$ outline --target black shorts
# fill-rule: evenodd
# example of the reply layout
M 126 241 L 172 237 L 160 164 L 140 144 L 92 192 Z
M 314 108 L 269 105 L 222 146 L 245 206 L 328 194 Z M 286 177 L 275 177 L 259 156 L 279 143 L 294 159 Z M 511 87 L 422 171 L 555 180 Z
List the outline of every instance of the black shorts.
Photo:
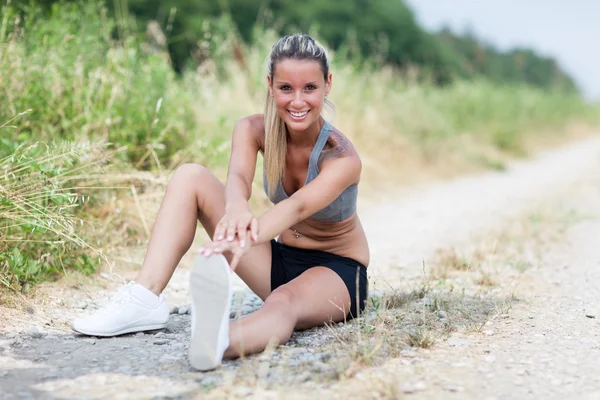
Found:
M 358 281 L 358 302 L 361 313 L 364 309 L 368 293 L 367 268 L 359 262 L 349 258 L 318 250 L 304 249 L 286 245 L 273 239 L 271 243 L 272 262 L 271 267 L 271 291 L 299 276 L 304 272 L 312 267 L 321 266 L 331 269 L 339 275 L 348 289 L 351 301 L 350 311 L 346 318 L 350 319 L 357 317 L 357 279 Z

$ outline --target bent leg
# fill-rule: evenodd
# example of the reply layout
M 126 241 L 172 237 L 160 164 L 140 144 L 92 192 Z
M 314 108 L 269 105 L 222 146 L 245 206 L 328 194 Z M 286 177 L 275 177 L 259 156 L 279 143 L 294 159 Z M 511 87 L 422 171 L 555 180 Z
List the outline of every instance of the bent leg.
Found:
M 255 312 L 236 321 L 230 323 L 230 345 L 225 353 L 224 358 L 233 358 L 262 351 L 273 341 L 279 344 L 283 344 L 289 340 L 294 329 L 305 329 L 331 322 L 343 321 L 346 317 L 350 308 L 350 295 L 343 280 L 333 271 L 325 267 L 315 267 L 306 271 L 298 277 L 273 291 L 267 298 L 263 306 Z
M 216 226 L 225 213 L 225 187 L 208 169 L 196 164 L 185 164 L 178 168 L 169 182 L 153 228 L 145 258 L 140 271 L 135 280 L 156 294 L 160 294 L 166 286 L 179 262 L 192 245 L 198 219 L 211 238 Z M 235 271 L 259 297 L 265 299 L 270 293 L 270 276 L 271 254 L 270 243 L 254 246 L 241 260 Z

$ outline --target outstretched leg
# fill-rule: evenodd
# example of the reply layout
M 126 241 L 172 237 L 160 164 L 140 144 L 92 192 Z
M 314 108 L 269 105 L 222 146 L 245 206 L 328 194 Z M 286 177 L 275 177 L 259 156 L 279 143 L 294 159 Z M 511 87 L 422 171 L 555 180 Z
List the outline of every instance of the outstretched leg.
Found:
M 343 321 L 347 315 L 350 308 L 350 295 L 344 282 L 335 272 L 325 267 L 315 267 L 308 270 L 298 277 L 273 291 L 267 298 L 263 306 L 255 312 L 236 321 L 230 323 L 230 345 L 224 354 L 224 358 L 234 358 L 264 350 L 272 340 L 281 345 L 289 340 L 294 329 L 305 329 L 331 322 Z

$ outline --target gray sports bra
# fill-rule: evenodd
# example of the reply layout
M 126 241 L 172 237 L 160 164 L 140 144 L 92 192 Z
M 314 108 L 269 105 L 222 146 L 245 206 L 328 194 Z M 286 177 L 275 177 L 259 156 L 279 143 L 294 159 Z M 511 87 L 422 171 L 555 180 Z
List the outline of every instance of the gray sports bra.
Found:
M 333 202 L 321 210 L 309 217 L 309 219 L 321 222 L 338 222 L 346 219 L 353 215 L 356 211 L 356 206 L 358 190 L 358 184 L 353 184 L 345 189 Z M 317 140 L 310 155 L 307 175 L 305 185 L 315 179 L 319 172 L 318 165 L 318 159 L 326 143 L 333 127 L 326 120 L 319 133 Z M 280 180 L 273 196 L 269 196 L 269 199 L 275 204 L 289 197 L 285 191 Z M 268 185 L 266 181 L 263 168 L 263 185 L 268 196 Z

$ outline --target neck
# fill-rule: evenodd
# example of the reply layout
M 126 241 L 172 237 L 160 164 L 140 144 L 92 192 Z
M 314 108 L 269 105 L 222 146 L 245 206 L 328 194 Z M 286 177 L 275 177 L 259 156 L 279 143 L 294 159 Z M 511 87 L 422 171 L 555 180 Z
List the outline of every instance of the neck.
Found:
M 288 143 L 296 147 L 313 146 L 315 143 L 323 126 L 325 123 L 321 117 L 316 122 L 309 126 L 306 130 L 301 131 L 297 131 L 291 130 L 288 126 L 287 130 L 288 134 Z

